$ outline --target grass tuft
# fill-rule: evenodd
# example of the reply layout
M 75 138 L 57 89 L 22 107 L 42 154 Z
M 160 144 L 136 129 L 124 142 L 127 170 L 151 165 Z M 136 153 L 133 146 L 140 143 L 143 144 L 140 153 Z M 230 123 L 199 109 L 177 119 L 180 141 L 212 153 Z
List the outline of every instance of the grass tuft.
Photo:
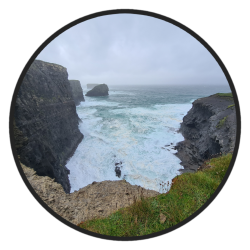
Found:
M 217 93 L 218 96 L 223 97 L 229 97 L 233 98 L 233 97 L 232 93 Z
M 224 124 L 227 118 L 227 116 L 225 117 L 219 121 L 219 122 L 216 127 L 217 128 L 221 128 Z
M 84 222 L 78 225 L 82 228 L 101 234 L 120 237 L 141 236 L 158 232 L 171 227 L 186 219 L 196 211 L 208 200 L 218 187 L 224 177 L 233 155 L 229 154 L 217 158 L 216 157 L 205 163 L 211 167 L 195 172 L 197 173 L 186 173 L 179 176 L 174 179 L 174 183 L 168 193 L 162 194 L 152 198 L 142 198 L 138 201 L 134 201 L 134 204 L 129 207 L 121 209 L 104 219 L 95 219 Z M 164 218 L 164 220 L 160 220 L 160 218 Z

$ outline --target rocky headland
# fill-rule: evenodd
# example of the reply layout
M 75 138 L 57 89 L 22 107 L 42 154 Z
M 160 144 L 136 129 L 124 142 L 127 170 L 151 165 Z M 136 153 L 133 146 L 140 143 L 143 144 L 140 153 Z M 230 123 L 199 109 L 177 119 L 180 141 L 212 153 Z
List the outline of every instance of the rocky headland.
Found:
M 96 86 L 85 94 L 87 95 L 85 96 L 93 96 L 91 97 L 100 96 L 106 96 L 110 94 L 108 93 L 109 89 L 107 85 L 105 84 L 101 84 Z
M 34 168 L 38 175 L 54 178 L 56 182 L 60 183 L 66 193 L 70 193 L 70 185 L 68 177 L 69 171 L 65 166 L 67 161 L 73 154 L 76 148 L 83 138 L 83 136 L 78 128 L 79 118 L 76 112 L 76 108 L 68 78 L 67 69 L 62 66 L 56 64 L 44 62 L 39 60 L 35 60 L 30 67 L 25 76 L 19 90 L 16 100 L 14 118 L 14 133 L 16 150 L 20 160 L 24 164 L 28 167 Z
M 182 160 L 181 164 L 185 168 L 180 172 L 191 172 L 195 171 L 203 164 L 204 160 L 214 157 L 217 155 L 233 152 L 236 138 L 236 127 L 237 123 L 236 118 L 236 114 L 233 97 L 231 93 L 227 94 L 217 94 L 207 97 L 195 100 L 191 109 L 183 119 L 183 123 L 181 123 L 180 131 L 182 134 L 185 140 L 178 143 L 175 148 L 179 151 L 175 154 Z
M 84 99 L 83 92 L 80 82 L 81 81 L 75 80 L 69 80 L 70 86 L 72 91 L 72 95 L 76 106 L 77 106 L 81 103 L 79 102 L 85 101 Z
M 127 207 L 142 198 L 158 196 L 158 192 L 130 184 L 124 180 L 95 182 L 70 194 L 70 185 L 68 177 L 69 171 L 65 166 L 66 162 L 73 154 L 76 148 L 83 138 L 78 128 L 79 117 L 76 112 L 76 106 L 84 99 L 79 81 L 73 80 L 69 81 L 67 70 L 62 66 L 37 60 L 35 60 L 25 75 L 16 100 L 13 129 L 14 133 L 16 150 L 23 170 L 31 186 L 41 199 L 54 211 L 63 218 L 76 225 L 84 221 L 95 218 L 105 218 L 120 208 Z M 236 135 L 236 113 L 232 94 L 217 94 L 208 97 L 199 99 L 193 102 L 193 107 L 183 119 L 180 130 L 185 140 L 179 143 L 174 147 L 179 151 L 175 154 L 182 160 L 183 172 L 195 172 L 205 160 L 221 153 L 225 154 L 234 150 Z M 109 90 L 107 84 L 101 84 L 88 91 L 87 96 L 107 96 Z M 122 161 L 115 163 L 115 172 L 117 177 L 121 176 Z
M 79 224 L 80 222 L 95 218 L 102 218 L 106 217 L 120 208 L 129 206 L 143 197 L 153 197 L 158 195 L 159 193 L 155 191 L 145 189 L 139 186 L 129 184 L 129 183 L 124 180 L 118 181 L 111 181 L 95 182 L 70 194 L 65 193 L 61 185 L 57 183 L 51 177 L 38 176 L 34 170 L 21 164 L 24 172 L 28 180 L 32 187 L 41 199 L 54 211 L 63 218 L 74 224 Z

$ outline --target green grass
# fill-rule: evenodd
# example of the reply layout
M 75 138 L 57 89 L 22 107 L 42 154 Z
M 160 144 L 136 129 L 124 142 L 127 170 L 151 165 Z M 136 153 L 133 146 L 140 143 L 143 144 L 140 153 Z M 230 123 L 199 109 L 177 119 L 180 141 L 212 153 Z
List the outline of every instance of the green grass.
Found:
M 232 93 L 217 93 L 218 96 L 223 97 L 229 97 L 233 98 L 233 97 Z
M 121 209 L 104 219 L 95 219 L 83 222 L 79 226 L 87 230 L 100 234 L 120 237 L 141 236 L 158 232 L 171 227 L 177 224 L 187 218 L 200 208 L 211 196 L 215 191 L 221 182 L 227 170 L 233 155 L 229 154 L 216 158 L 212 159 L 205 164 L 211 165 L 212 167 L 197 171 L 196 173 L 188 173 L 180 175 L 173 180 L 174 183 L 168 193 L 159 195 L 153 198 L 143 198 L 129 207 Z M 160 223 L 160 214 L 165 215 L 166 219 L 164 223 Z
M 230 105 L 226 108 L 229 108 L 234 109 L 232 108 L 236 105 L 234 104 Z
M 225 117 L 219 121 L 219 122 L 216 127 L 219 128 L 221 128 L 224 124 L 227 118 L 227 116 Z

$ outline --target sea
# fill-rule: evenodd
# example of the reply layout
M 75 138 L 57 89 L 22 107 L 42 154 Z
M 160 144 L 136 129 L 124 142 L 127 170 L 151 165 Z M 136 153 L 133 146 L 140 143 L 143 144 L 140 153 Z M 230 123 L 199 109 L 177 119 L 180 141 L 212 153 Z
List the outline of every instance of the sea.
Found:
M 215 86 L 191 85 L 177 86 L 109 86 L 109 96 L 101 97 L 89 97 L 85 96 L 85 102 L 81 102 L 76 108 L 79 117 L 82 121 L 79 125 L 80 130 L 84 136 L 84 138 L 77 148 L 74 154 L 68 161 L 66 166 L 70 171 L 69 179 L 71 186 L 71 193 L 94 182 L 98 182 L 108 180 L 120 180 L 124 179 L 132 185 L 138 185 L 144 188 L 157 191 L 161 193 L 167 192 L 171 186 L 171 180 L 176 176 L 180 174 L 179 170 L 184 168 L 180 164 L 180 159 L 176 157 L 175 153 L 177 152 L 174 148 L 177 143 L 184 140 L 182 134 L 178 132 L 183 118 L 192 107 L 192 102 L 197 99 L 217 93 L 227 93 L 231 91 L 229 86 Z M 86 86 L 82 86 L 84 95 L 88 90 Z

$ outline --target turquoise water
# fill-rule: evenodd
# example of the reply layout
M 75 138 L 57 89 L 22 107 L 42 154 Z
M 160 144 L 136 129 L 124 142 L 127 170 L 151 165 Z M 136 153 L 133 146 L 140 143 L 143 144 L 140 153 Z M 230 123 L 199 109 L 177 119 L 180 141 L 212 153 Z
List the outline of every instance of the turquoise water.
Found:
M 115 180 L 119 180 L 124 179 L 133 185 L 139 185 L 145 188 L 162 192 L 166 192 L 170 187 L 171 180 L 180 173 L 178 170 L 183 168 L 180 164 L 180 160 L 173 154 L 177 151 L 173 149 L 177 142 L 184 140 L 182 136 L 178 131 L 183 118 L 192 107 L 192 102 L 196 99 L 220 92 L 230 92 L 229 87 L 217 86 L 197 86 L 141 87 L 121 87 L 111 86 L 108 97 L 85 97 L 85 102 L 82 102 L 77 108 L 77 112 L 82 121 L 79 126 L 80 131 L 84 134 L 84 138 L 69 161 L 66 166 L 70 169 L 70 173 L 69 177 L 71 185 L 71 192 L 78 190 L 94 181 Z M 121 177 L 116 176 L 115 167 L 120 167 L 121 173 Z M 83 87 L 84 95 L 88 90 Z

